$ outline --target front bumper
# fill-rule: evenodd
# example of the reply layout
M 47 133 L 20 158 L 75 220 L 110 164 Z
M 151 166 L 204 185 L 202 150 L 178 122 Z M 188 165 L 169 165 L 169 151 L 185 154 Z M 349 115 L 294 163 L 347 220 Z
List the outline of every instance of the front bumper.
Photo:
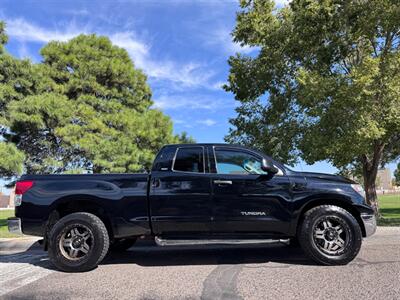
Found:
M 8 218 L 8 229 L 10 233 L 17 234 L 22 234 L 22 231 L 21 220 L 22 219 L 13 217 L 14 218 Z
M 377 226 L 376 217 L 374 214 L 361 214 L 361 218 L 363 222 L 365 230 L 366 236 L 364 237 L 368 237 L 374 234 L 376 231 Z

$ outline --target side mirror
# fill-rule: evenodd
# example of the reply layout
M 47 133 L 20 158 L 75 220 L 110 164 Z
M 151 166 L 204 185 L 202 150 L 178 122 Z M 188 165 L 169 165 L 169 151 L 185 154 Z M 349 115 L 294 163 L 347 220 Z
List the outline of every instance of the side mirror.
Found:
M 274 175 L 279 172 L 279 169 L 274 166 L 271 161 L 268 160 L 264 158 L 263 157 L 261 169 L 271 175 Z

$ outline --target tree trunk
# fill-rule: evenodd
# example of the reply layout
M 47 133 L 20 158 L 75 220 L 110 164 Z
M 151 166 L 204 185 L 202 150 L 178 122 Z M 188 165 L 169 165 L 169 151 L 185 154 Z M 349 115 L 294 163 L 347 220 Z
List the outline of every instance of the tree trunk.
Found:
M 375 173 L 373 169 L 371 172 L 367 171 L 368 172 L 363 171 L 364 184 L 364 188 L 365 190 L 367 203 L 371 205 L 374 209 L 376 214 L 380 213 L 379 212 L 379 207 L 377 199 L 376 187 L 375 180 L 376 182 L 377 169 L 376 172 Z
M 376 214 L 379 215 L 379 208 L 376 190 L 376 179 L 379 166 L 381 161 L 384 148 L 384 144 L 375 141 L 374 148 L 374 152 L 372 158 L 369 159 L 367 155 L 363 155 L 361 158 L 363 170 L 364 187 L 366 195 L 366 199 L 367 203 L 371 205 L 375 211 Z

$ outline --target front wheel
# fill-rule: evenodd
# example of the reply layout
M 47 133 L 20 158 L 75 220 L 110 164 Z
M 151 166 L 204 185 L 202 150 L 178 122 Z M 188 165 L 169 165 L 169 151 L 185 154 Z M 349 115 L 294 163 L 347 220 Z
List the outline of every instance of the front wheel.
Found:
M 354 259 L 357 255 L 361 247 L 362 239 L 362 234 L 361 229 L 356 219 L 346 209 L 332 205 L 323 205 L 311 209 L 305 213 L 303 221 L 298 230 L 298 239 L 301 246 L 305 253 L 316 262 L 325 265 L 345 265 Z
M 67 215 L 58 221 L 51 230 L 49 236 L 49 257 L 52 263 L 60 270 L 68 272 L 81 272 L 93 269 L 101 262 L 107 253 L 109 246 L 109 237 L 104 223 L 96 216 L 89 213 L 79 212 Z

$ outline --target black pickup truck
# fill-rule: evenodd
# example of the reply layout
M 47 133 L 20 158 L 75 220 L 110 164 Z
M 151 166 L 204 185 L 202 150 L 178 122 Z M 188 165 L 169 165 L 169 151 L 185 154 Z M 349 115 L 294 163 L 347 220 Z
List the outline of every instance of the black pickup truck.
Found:
M 159 246 L 180 245 L 262 243 L 286 241 L 299 243 L 305 253 L 318 263 L 328 265 L 348 264 L 359 253 L 363 237 L 371 236 L 376 231 L 376 221 L 373 209 L 366 204 L 362 188 L 354 182 L 339 176 L 314 173 L 296 172 L 262 153 L 239 146 L 223 144 L 184 144 L 163 146 L 156 158 L 150 173 L 136 174 L 38 175 L 24 175 L 16 184 L 15 195 L 16 217 L 9 219 L 9 231 L 44 237 L 44 244 L 54 265 L 63 271 L 85 271 L 95 268 L 102 260 L 110 249 L 127 249 L 140 237 L 153 237 Z

